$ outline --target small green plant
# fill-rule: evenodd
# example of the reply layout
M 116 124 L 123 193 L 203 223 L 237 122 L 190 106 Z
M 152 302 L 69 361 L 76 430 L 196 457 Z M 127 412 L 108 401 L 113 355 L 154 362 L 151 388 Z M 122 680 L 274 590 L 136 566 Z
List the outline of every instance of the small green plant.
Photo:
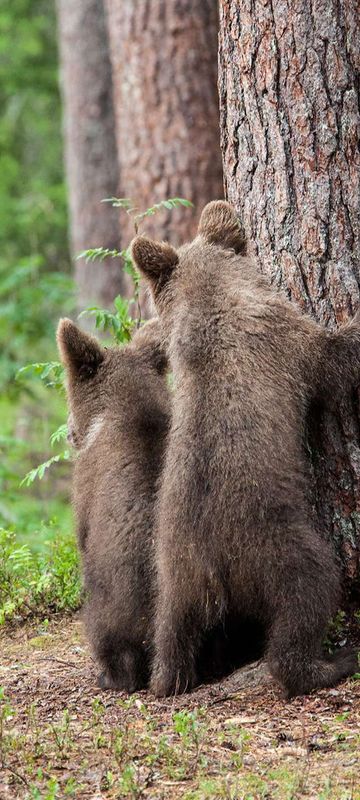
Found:
M 119 295 L 115 298 L 114 302 L 115 312 L 100 308 L 96 306 L 90 307 L 80 314 L 79 317 L 86 316 L 93 316 L 95 320 L 95 327 L 104 333 L 109 332 L 112 336 L 115 342 L 120 345 L 130 341 L 133 329 L 138 326 L 137 320 L 131 317 L 131 306 L 135 300 L 126 300 Z
M 30 788 L 31 794 L 30 793 L 31 800 L 58 800 L 59 796 L 59 791 L 60 787 L 58 781 L 54 778 L 50 778 L 46 783 L 45 790 L 44 792 L 39 790 L 36 786 L 32 785 Z
M 141 325 L 140 287 L 140 277 L 133 264 L 129 247 L 120 251 L 113 249 L 99 247 L 86 250 L 79 254 L 78 258 L 83 258 L 87 261 L 104 260 L 108 258 L 119 258 L 122 262 L 123 270 L 131 277 L 133 284 L 133 297 L 128 301 L 119 296 L 114 299 L 115 313 L 96 307 L 90 307 L 79 315 L 91 315 L 95 317 L 95 327 L 105 332 L 110 331 L 118 345 L 130 341 L 132 329 Z M 163 210 L 171 211 L 180 207 L 192 208 L 194 204 L 183 198 L 169 198 L 154 205 L 139 213 L 133 202 L 128 198 L 113 198 L 105 198 L 103 202 L 111 203 L 113 207 L 122 209 L 132 216 L 135 234 L 138 234 L 141 225 L 145 219 Z M 137 313 L 133 314 L 134 307 L 138 308 Z
M 123 770 L 120 779 L 120 787 L 122 794 L 121 796 L 133 798 L 138 798 L 141 794 L 141 787 L 137 778 L 137 774 L 135 765 L 130 763 Z
M 55 543 L 49 543 L 40 554 L 35 553 L 26 545 L 18 545 L 15 532 L 0 529 L 0 624 L 35 614 L 45 617 L 54 612 L 64 610 L 73 610 L 79 607 L 80 599 L 80 590 L 79 567 L 77 550 L 72 536 L 59 538 Z
M 201 762 L 200 753 L 201 745 L 205 732 L 205 725 L 202 719 L 205 713 L 203 709 L 198 709 L 194 711 L 183 711 L 175 712 L 173 716 L 173 723 L 176 734 L 180 737 L 181 743 L 181 759 L 182 765 L 180 769 L 180 774 L 189 775 L 193 773 Z
M 57 389 L 62 392 L 64 391 L 64 382 L 65 372 L 61 363 L 52 361 L 48 362 L 32 363 L 25 366 L 18 370 L 17 375 L 17 381 L 21 380 L 25 378 L 38 378 L 48 387 Z
M 37 378 L 48 388 L 54 388 L 62 394 L 64 394 L 64 384 L 65 374 L 63 366 L 58 362 L 53 361 L 49 362 L 38 362 L 26 365 L 19 370 L 17 374 L 17 381 L 22 382 L 27 379 L 32 379 Z M 66 448 L 28 472 L 20 482 L 20 486 L 28 487 L 37 479 L 42 480 L 46 472 L 52 465 L 61 461 L 67 461 L 70 457 L 70 451 Z M 67 434 L 67 424 L 62 424 L 50 435 L 50 442 L 51 448 L 58 444 L 66 438 Z
M 71 745 L 70 728 L 70 713 L 68 709 L 65 709 L 63 713 L 62 719 L 59 724 L 53 724 L 51 728 L 54 738 L 56 745 L 60 754 L 61 758 L 65 758 L 67 751 Z
M 57 443 L 67 438 L 68 429 L 67 424 L 62 424 L 51 434 L 50 439 L 50 445 L 53 446 Z
M 104 746 L 106 742 L 103 733 L 103 728 L 102 723 L 103 717 L 105 713 L 105 706 L 98 697 L 95 697 L 92 703 L 92 735 L 94 747 L 96 750 Z
M 324 642 L 324 647 L 329 651 L 327 652 L 332 653 L 334 649 L 341 641 L 345 643 L 347 639 L 346 618 L 345 611 L 339 610 L 328 626 L 328 630 Z
M 173 718 L 174 728 L 175 731 L 180 737 L 185 746 L 188 746 L 193 744 L 197 745 L 198 741 L 199 727 L 198 711 L 191 712 L 185 711 L 174 712 Z
M 68 460 L 70 457 L 70 450 L 65 450 L 60 453 L 43 462 L 35 468 L 29 471 L 25 476 L 19 485 L 28 487 L 37 479 L 41 480 L 44 476 L 46 471 L 54 464 L 60 461 Z
M 139 228 L 144 219 L 154 215 L 160 211 L 164 210 L 171 211 L 182 206 L 183 207 L 192 208 L 193 204 L 187 199 L 175 197 L 160 201 L 160 202 L 148 208 L 144 212 L 139 212 L 131 199 L 127 198 L 117 198 L 113 197 L 104 199 L 103 202 L 109 202 L 113 207 L 120 208 L 124 210 L 133 217 L 134 227 L 136 235 L 139 231 Z
M 5 694 L 4 688 L 0 685 L 0 758 L 2 762 L 4 758 L 5 742 L 5 726 L 8 720 L 12 719 L 14 713 L 10 703 L 7 698 Z

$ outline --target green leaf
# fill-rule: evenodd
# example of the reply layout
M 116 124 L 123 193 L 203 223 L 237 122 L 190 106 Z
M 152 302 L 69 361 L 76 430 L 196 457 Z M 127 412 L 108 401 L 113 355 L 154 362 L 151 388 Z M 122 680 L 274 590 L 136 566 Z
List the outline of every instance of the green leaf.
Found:
M 128 211 L 135 210 L 132 205 L 134 205 L 132 200 L 128 198 L 120 198 L 112 197 L 110 198 L 105 198 L 100 202 L 106 203 L 110 203 L 113 207 L 117 208 L 121 208 Z
M 54 456 L 47 461 L 44 462 L 28 472 L 23 479 L 20 484 L 21 488 L 23 486 L 29 487 L 36 479 L 42 480 L 46 472 L 53 464 L 61 461 L 65 461 L 69 460 L 71 454 L 69 450 L 64 450 L 64 451 Z
M 66 439 L 68 432 L 68 427 L 66 423 L 61 425 L 51 434 L 50 439 L 50 445 L 53 447 L 55 443 L 57 443 L 62 440 Z
M 77 255 L 76 260 L 83 258 L 85 258 L 86 262 L 92 262 L 97 259 L 102 261 L 107 258 L 115 258 L 122 257 L 122 252 L 115 249 L 110 250 L 110 249 L 100 247 L 88 249 L 84 251 Z
M 131 302 L 119 295 L 114 299 L 115 313 L 95 306 L 89 307 L 79 315 L 81 317 L 85 315 L 95 317 L 95 328 L 105 332 L 109 331 L 117 344 L 123 344 L 131 341 L 131 332 L 137 323 L 130 315 L 130 308 Z
M 134 223 L 136 227 L 141 222 L 146 218 L 155 214 L 164 209 L 169 210 L 179 207 L 184 206 L 182 207 L 192 208 L 194 207 L 192 202 L 183 198 L 174 197 L 176 198 L 170 198 L 163 200 L 156 204 L 150 207 L 143 212 L 139 213 L 134 216 Z
M 38 378 L 45 383 L 46 386 L 63 390 L 65 377 L 65 371 L 63 365 L 59 362 L 37 362 L 35 363 L 29 364 L 19 369 L 16 376 L 17 381 L 23 378 Z

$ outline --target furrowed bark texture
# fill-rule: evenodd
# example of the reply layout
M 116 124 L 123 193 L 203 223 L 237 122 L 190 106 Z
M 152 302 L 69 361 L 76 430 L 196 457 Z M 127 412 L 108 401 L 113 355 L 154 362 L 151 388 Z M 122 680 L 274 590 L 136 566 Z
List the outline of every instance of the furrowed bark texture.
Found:
M 166 198 L 179 196 L 193 201 L 196 210 L 181 209 L 168 213 L 161 212 L 147 220 L 143 230 L 154 237 L 170 238 L 174 245 L 192 237 L 203 205 L 209 200 L 223 196 L 222 168 L 220 148 L 218 96 L 217 87 L 217 51 L 218 9 L 216 0 L 106 0 L 112 60 L 117 136 L 122 192 L 143 210 Z M 133 234 L 132 223 L 128 218 L 127 234 L 130 239 Z
M 111 67 L 109 57 L 106 25 L 102 0 L 57 0 L 58 21 L 61 67 L 61 81 L 64 105 L 65 158 L 69 197 L 71 246 L 78 292 L 78 305 L 81 310 L 94 301 L 105 306 L 111 305 L 114 298 L 125 286 L 118 259 L 86 264 L 84 259 L 75 260 L 77 255 L 85 249 L 102 246 L 109 249 L 120 248 L 118 212 L 108 204 L 100 203 L 103 199 L 118 194 L 118 169 L 112 96 Z
M 240 212 L 262 269 L 305 311 L 331 329 L 352 317 L 359 305 L 360 201 L 359 105 L 360 67 L 360 6 L 357 0 L 220 0 L 220 88 L 221 133 L 226 195 Z M 326 534 L 334 539 L 344 564 L 349 586 L 354 586 L 359 575 L 360 534 L 360 457 L 358 392 L 347 399 L 336 417 L 326 412 L 311 428 L 316 429 L 316 454 L 313 459 L 316 482 L 316 502 L 319 523 Z

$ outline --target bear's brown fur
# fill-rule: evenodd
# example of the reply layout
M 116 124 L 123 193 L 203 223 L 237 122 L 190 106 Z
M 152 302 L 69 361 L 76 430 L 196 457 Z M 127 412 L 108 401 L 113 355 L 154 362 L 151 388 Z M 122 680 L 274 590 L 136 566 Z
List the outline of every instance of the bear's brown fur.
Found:
M 267 629 L 267 655 L 270 668 L 289 696 L 331 685 L 356 671 L 357 660 L 354 652 L 339 652 L 333 659 L 323 657 L 321 648 L 324 631 L 339 602 L 339 574 L 332 547 L 315 532 L 310 519 L 308 466 L 304 450 L 305 414 L 312 398 L 340 395 L 360 380 L 360 316 L 333 334 L 303 315 L 283 296 L 270 287 L 246 255 L 244 235 L 229 204 L 218 200 L 204 209 L 195 241 L 178 249 L 137 236 L 132 245 L 133 259 L 150 284 L 166 335 L 175 388 L 172 419 L 157 512 L 156 552 L 159 590 L 155 628 L 156 652 L 151 686 L 158 696 L 191 689 L 196 681 L 196 657 L 205 632 L 230 613 L 256 617 Z
M 67 371 L 70 414 L 69 428 L 70 436 L 78 451 L 74 471 L 74 504 L 77 520 L 79 545 L 82 555 L 85 589 L 88 595 L 85 612 L 87 630 L 94 653 L 103 670 L 100 684 L 105 688 L 119 688 L 130 692 L 144 686 L 148 679 L 153 617 L 153 520 L 155 493 L 169 421 L 170 407 L 169 394 L 166 384 L 166 362 L 159 335 L 160 329 L 157 321 L 152 321 L 141 328 L 128 346 L 105 349 L 92 337 L 81 331 L 70 320 L 62 319 L 59 324 L 57 337 L 60 354 Z

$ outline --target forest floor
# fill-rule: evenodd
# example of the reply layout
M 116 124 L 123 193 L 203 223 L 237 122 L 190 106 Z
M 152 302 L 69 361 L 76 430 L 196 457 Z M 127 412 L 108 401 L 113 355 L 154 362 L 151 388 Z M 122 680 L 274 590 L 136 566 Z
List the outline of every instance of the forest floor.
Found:
M 261 685 L 256 685 L 250 668 L 242 690 L 231 677 L 220 684 L 200 688 L 189 696 L 158 701 L 144 691 L 130 697 L 113 692 L 102 692 L 96 686 L 96 669 L 88 653 L 79 616 L 55 618 L 46 624 L 29 624 L 2 632 L 0 639 L 0 800 L 52 800 L 70 797 L 96 800 L 122 798 L 181 798 L 195 800 L 223 798 L 227 800 L 291 800 L 306 798 L 321 800 L 360 800 L 360 680 L 350 680 L 335 689 L 320 691 L 314 695 L 285 702 L 280 691 L 263 670 Z

